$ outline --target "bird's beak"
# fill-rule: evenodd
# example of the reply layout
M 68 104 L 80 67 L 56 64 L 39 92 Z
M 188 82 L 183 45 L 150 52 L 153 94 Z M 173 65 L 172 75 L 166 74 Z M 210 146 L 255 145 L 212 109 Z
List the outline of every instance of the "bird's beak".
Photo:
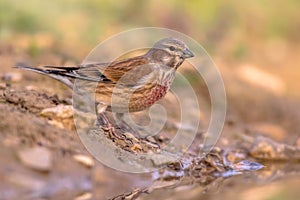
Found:
M 188 58 L 194 57 L 194 55 L 187 47 L 183 52 L 183 56 L 185 59 Z

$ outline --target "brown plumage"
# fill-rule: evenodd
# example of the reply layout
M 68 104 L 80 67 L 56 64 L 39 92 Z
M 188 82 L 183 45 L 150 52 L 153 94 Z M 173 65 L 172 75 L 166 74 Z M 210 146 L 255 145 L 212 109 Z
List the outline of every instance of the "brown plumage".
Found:
M 173 81 L 176 70 L 186 59 L 194 56 L 185 43 L 178 39 L 174 38 L 165 38 L 160 40 L 144 55 L 131 58 L 110 63 L 94 63 L 82 65 L 74 67 L 68 67 L 46 66 L 43 68 L 35 68 L 22 65 L 18 65 L 17 68 L 33 71 L 49 76 L 62 82 L 72 89 L 76 78 L 87 82 L 97 82 L 95 93 L 96 102 L 99 103 L 105 107 L 101 112 L 106 110 L 121 114 L 122 113 L 140 111 L 148 108 L 167 93 Z

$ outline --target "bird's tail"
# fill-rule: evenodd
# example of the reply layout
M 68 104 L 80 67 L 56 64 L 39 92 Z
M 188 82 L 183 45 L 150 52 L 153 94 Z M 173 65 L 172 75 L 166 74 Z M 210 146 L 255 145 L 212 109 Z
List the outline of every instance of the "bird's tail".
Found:
M 59 70 L 59 68 L 53 67 L 53 69 L 47 69 L 37 68 L 25 65 L 26 64 L 21 63 L 17 63 L 17 64 L 15 67 L 15 68 L 22 69 L 35 72 L 41 74 L 48 76 L 61 82 L 68 86 L 69 88 L 73 88 L 73 82 L 69 79 L 72 78 L 74 77 L 69 77 L 64 74 L 62 70 Z M 51 68 L 51 66 L 48 67 Z

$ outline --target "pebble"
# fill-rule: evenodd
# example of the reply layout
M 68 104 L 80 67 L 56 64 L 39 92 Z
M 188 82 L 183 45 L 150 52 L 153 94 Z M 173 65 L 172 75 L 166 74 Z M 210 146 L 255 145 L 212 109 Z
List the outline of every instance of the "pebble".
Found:
M 252 124 L 247 128 L 252 132 L 262 134 L 266 136 L 270 137 L 279 141 L 283 140 L 287 135 L 287 133 L 285 129 L 279 125 L 275 124 L 267 123 L 262 122 L 264 123 L 256 123 Z
M 252 85 L 254 85 L 263 88 L 268 91 L 276 95 L 281 95 L 285 93 L 286 87 L 286 86 L 282 79 L 272 74 L 262 70 L 255 66 L 254 66 L 247 64 L 246 65 L 240 66 L 236 71 L 237 77 L 246 82 Z
M 4 73 L 1 77 L 1 79 L 3 79 L 5 81 L 19 82 L 21 81 L 23 77 L 21 73 L 11 72 L 6 72 L 8 73 Z
M 93 167 L 95 165 L 94 160 L 90 157 L 85 155 L 79 154 L 76 155 L 75 156 L 74 154 L 73 159 L 80 163 L 89 168 Z
M 42 110 L 40 114 L 42 116 L 52 118 L 61 118 L 59 119 L 71 118 L 73 115 L 73 109 L 71 105 L 64 105 L 60 104 L 55 107 L 47 108 Z
M 6 87 L 6 83 L 1 82 L 0 85 L 0 89 L 6 89 L 7 85 Z
M 88 200 L 92 198 L 92 194 L 93 193 L 88 192 L 84 193 L 76 197 L 74 200 Z
M 34 147 L 32 148 L 21 150 L 18 152 L 18 156 L 22 163 L 30 168 L 42 171 L 50 171 L 53 165 L 53 158 L 51 153 L 47 148 L 41 147 Z
M 63 123 L 60 122 L 56 120 L 49 120 L 48 123 L 57 127 L 57 128 L 64 129 L 64 127 Z
M 166 155 L 154 153 L 155 154 L 150 155 L 150 158 L 154 165 L 157 166 L 162 166 L 166 164 L 171 163 L 176 161 L 176 158 L 172 157 L 168 155 Z
M 234 170 L 241 171 L 254 171 L 259 170 L 265 167 L 261 164 L 257 162 L 253 162 L 248 160 L 243 160 L 237 163 L 232 165 L 232 167 Z
M 8 176 L 7 177 L 9 182 L 19 187 L 20 188 L 24 188 L 28 190 L 35 191 L 39 191 L 46 187 L 46 182 L 45 182 L 37 177 L 33 176 L 31 175 L 33 174 L 27 174 L 23 172 L 20 172 L 16 171 L 16 172 L 8 174 Z
M 33 85 L 28 85 L 24 87 L 26 88 L 24 89 L 29 90 L 38 90 L 38 87 Z
M 300 148 L 300 136 L 296 141 L 296 146 L 299 150 Z

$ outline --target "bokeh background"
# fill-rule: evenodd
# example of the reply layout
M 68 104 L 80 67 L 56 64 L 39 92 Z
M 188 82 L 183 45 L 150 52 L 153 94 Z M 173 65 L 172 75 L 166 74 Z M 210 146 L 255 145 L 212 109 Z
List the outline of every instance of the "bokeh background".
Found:
M 203 1 L 199 0 L 181 1 L 169 0 L 165 1 L 153 0 L 149 1 L 129 0 L 120 1 L 84 0 L 54 0 L 50 1 L 30 0 L 25 1 L 17 0 L 0 0 L 0 69 L 2 80 L 13 71 L 12 76 L 16 75 L 12 68 L 17 61 L 24 61 L 33 65 L 52 64 L 79 64 L 95 46 L 108 37 L 127 29 L 145 27 L 163 27 L 173 29 L 189 35 L 200 43 L 212 57 L 219 68 L 224 79 L 228 100 L 228 108 L 227 123 L 233 123 L 241 127 L 247 127 L 250 131 L 258 132 L 281 142 L 300 147 L 300 94 L 299 90 L 300 86 L 300 0 L 248 0 L 244 1 L 230 0 Z M 298 180 L 290 180 L 288 184 L 265 185 L 264 189 L 252 188 L 250 193 L 245 187 L 242 194 L 236 199 L 247 199 L 249 195 L 256 199 L 275 199 L 294 198 L 293 192 L 297 194 L 297 189 L 287 186 L 299 184 Z M 24 84 L 29 83 L 34 86 L 34 82 L 39 83 L 40 90 L 53 94 L 57 94 L 63 97 L 72 95 L 63 86 L 46 78 L 35 75 L 29 75 L 25 73 Z M 236 195 L 229 191 L 225 195 L 231 199 Z M 232 132 L 231 128 L 226 127 L 225 132 Z
M 300 12 L 298 12 L 300 2 L 296 0 L 283 1 L 279 0 L 269 1 L 238 1 L 234 0 L 226 1 L 218 0 L 213 2 L 209 1 L 180 1 L 170 0 L 161 2 L 157 0 L 147 1 L 103 1 L 93 0 L 87 1 L 81 0 L 45 1 L 31 0 L 24 2 L 16 0 L 1 0 L 0 5 L 0 44 L 15 51 L 22 53 L 10 61 L 1 60 L 8 65 L 1 66 L 6 72 L 18 61 L 26 61 L 32 65 L 55 64 L 79 64 L 95 46 L 108 37 L 128 29 L 149 26 L 170 28 L 186 34 L 198 41 L 208 52 L 221 70 L 227 89 L 229 101 L 229 109 L 237 110 L 243 119 L 249 122 L 262 120 L 280 123 L 294 131 L 299 130 L 296 122 L 292 123 L 294 117 L 286 118 L 282 116 L 282 110 L 293 109 L 295 100 L 300 98 L 299 86 L 300 62 Z M 292 99 L 292 108 L 286 105 L 281 105 L 277 97 Z M 256 101 L 263 101 L 267 104 L 257 105 L 259 109 L 265 112 L 258 112 L 248 107 L 254 105 Z M 274 112 L 273 107 L 277 107 Z
M 102 1 L 92 0 L 88 1 L 80 0 L 57 0 L 46 2 L 35 0 L 24 2 L 17 0 L 1 0 L 0 5 L 0 22 L 1 28 L 0 36 L 1 42 L 7 42 L 17 45 L 21 45 L 33 56 L 37 56 L 42 51 L 53 49 L 77 57 L 84 56 L 98 43 L 111 35 L 128 29 L 149 26 L 156 26 L 174 29 L 187 34 L 199 41 L 212 55 L 219 56 L 227 60 L 235 61 L 252 60 L 252 62 L 268 62 L 273 65 L 279 66 L 283 60 L 287 61 L 286 57 L 297 52 L 300 37 L 299 32 L 300 27 L 298 7 L 299 9 L 299 1 L 295 0 L 282 1 L 278 0 L 270 1 L 261 1 L 257 0 L 240 2 L 235 0 L 225 1 L 218 0 L 213 2 L 207 1 L 180 1 L 170 0 L 161 2 L 157 0 L 147 1 Z
M 299 1 L 295 0 L 282 1 L 278 0 L 270 1 L 261 1 L 257 0 L 240 2 L 235 0 L 225 1 L 218 0 L 213 2 L 207 1 L 180 1 L 170 0 L 161 2 L 157 0 L 147 1 L 102 1 L 92 0 L 88 1 L 80 0 L 46 1 L 30 0 L 25 3 L 17 0 L 1 0 L 0 5 L 0 40 L 2 44 L 8 44 L 21 51 L 26 51 L 34 62 L 44 52 L 51 51 L 64 56 L 68 59 L 79 62 L 100 42 L 112 35 L 128 29 L 149 26 L 164 27 L 180 31 L 196 39 L 215 59 L 219 58 L 231 68 L 241 64 L 252 64 L 259 67 L 263 67 L 265 71 L 278 75 L 290 85 L 288 92 L 300 97 L 294 92 L 299 87 L 298 83 L 299 47 L 300 36 Z

